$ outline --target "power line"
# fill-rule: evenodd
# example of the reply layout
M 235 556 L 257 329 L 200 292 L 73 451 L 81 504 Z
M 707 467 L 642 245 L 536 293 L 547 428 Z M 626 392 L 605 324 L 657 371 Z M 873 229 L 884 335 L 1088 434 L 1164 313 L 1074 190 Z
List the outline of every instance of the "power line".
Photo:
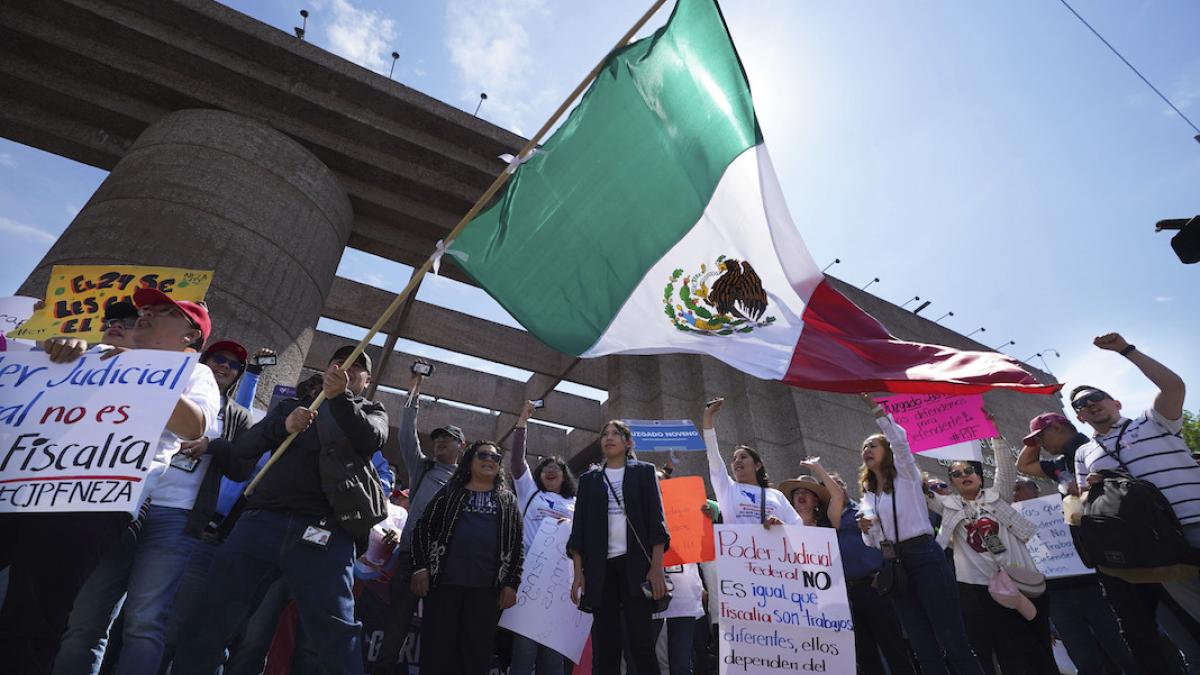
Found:
M 1085 19 L 1065 0 L 1058 0 L 1106 46 L 1131 70 L 1194 130 L 1198 133 L 1197 140 L 1200 141 L 1200 128 L 1194 123 L 1156 87 Z

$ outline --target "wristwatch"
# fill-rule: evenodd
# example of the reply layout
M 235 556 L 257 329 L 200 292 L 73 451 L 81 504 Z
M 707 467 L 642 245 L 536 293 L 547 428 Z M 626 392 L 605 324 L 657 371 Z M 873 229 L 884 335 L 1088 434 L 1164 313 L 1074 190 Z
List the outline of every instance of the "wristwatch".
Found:
M 1119 351 L 1119 354 L 1123 356 L 1127 356 L 1135 350 L 1136 346 L 1132 344 L 1128 344 L 1127 346 Z

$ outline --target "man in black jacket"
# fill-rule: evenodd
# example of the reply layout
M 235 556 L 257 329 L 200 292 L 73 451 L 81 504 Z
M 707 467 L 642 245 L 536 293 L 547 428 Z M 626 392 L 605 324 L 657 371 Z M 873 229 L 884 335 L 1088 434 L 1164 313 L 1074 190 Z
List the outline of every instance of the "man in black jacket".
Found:
M 353 350 L 347 346 L 334 353 L 322 382 L 326 400 L 315 413 L 308 410 L 302 402 L 294 399 L 280 403 L 263 419 L 235 442 L 234 454 L 252 466 L 264 451 L 276 448 L 291 433 L 299 434 L 247 499 L 246 508 L 212 563 L 207 591 L 181 631 L 173 673 L 210 675 L 222 661 L 223 652 L 263 588 L 281 576 L 290 588 L 309 638 L 314 642 L 322 665 L 330 672 L 362 673 L 360 625 L 355 619 L 352 591 L 352 567 L 355 555 L 354 536 L 335 523 L 319 469 L 322 455 L 347 442 L 357 456 L 367 462 L 386 440 L 389 420 L 382 406 L 361 397 L 370 381 L 371 360 L 363 353 L 352 365 L 344 362 Z M 313 425 L 321 416 L 330 418 Z

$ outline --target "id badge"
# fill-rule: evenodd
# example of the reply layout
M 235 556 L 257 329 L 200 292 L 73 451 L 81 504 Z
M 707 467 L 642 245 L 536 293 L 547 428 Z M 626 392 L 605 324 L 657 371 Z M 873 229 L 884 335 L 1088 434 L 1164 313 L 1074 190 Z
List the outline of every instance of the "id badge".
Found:
M 331 530 L 313 525 L 307 526 L 301 536 L 301 542 L 323 549 L 327 548 L 331 535 Z
M 184 471 L 190 473 L 194 472 L 200 463 L 200 458 L 192 457 L 179 453 L 175 453 L 170 460 L 170 466 Z
M 1007 550 L 1004 544 L 1002 543 L 998 534 L 989 534 L 984 537 L 984 545 L 992 555 L 1003 553 Z
M 884 558 L 889 560 L 897 558 L 896 551 L 894 542 L 887 540 L 885 540 L 880 542 L 880 549 Z

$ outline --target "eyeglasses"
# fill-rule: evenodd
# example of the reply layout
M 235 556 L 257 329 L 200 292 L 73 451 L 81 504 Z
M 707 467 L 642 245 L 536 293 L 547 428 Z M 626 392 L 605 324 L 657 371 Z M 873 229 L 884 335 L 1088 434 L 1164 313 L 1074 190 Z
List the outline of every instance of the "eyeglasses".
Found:
M 1099 390 L 1093 390 L 1092 392 L 1078 397 L 1071 402 L 1071 406 L 1075 411 L 1079 411 L 1091 403 L 1098 403 L 1111 397 L 1106 393 Z
M 977 474 L 974 468 L 969 466 L 961 470 L 953 470 L 949 472 L 950 476 L 955 479 L 959 479 L 968 476 Z
M 936 490 L 946 490 L 949 486 L 944 482 L 937 482 L 930 485 L 931 489 Z M 974 473 L 973 469 L 970 469 L 971 473 Z
M 219 365 L 225 365 L 234 370 L 240 370 L 243 368 L 244 364 L 236 359 L 219 354 L 212 354 L 206 359 L 210 362 Z
M 503 456 L 498 453 L 489 451 L 477 451 L 475 455 L 476 458 L 481 460 L 499 462 Z
M 130 330 L 136 327 L 137 317 L 131 317 L 129 318 L 116 318 L 103 321 L 102 326 L 102 330 L 106 331 L 115 326 L 118 326 L 126 330 Z

